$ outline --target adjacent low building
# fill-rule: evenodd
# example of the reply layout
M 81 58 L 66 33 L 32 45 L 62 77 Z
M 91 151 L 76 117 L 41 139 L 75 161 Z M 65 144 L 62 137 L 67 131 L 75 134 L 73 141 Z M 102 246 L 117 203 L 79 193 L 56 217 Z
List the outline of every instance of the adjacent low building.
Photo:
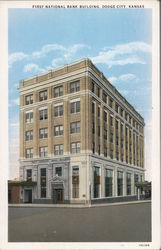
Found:
M 21 196 L 20 198 L 22 202 L 29 202 L 29 196 L 31 202 L 40 203 L 90 203 L 95 200 L 116 198 L 132 197 L 137 194 L 135 184 L 144 181 L 144 119 L 128 102 L 94 65 L 89 59 L 84 59 L 79 61 L 26 80 L 20 82 L 20 180 L 28 183 L 33 182 L 37 185 L 23 185 L 21 188 Z

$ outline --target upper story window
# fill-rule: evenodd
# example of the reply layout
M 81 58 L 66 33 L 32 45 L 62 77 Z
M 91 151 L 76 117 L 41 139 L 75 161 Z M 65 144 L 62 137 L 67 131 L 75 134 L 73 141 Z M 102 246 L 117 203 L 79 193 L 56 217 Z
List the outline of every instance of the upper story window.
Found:
M 47 157 L 48 155 L 48 147 L 44 146 L 46 147 L 40 147 L 39 150 L 39 156 L 42 157 Z
M 70 93 L 72 93 L 80 91 L 80 81 L 74 81 L 76 82 L 71 82 L 70 85 Z
M 98 89 L 97 94 L 99 98 L 100 96 L 100 88 L 98 86 Z
M 110 125 L 113 126 L 113 116 L 110 116 Z
M 70 124 L 70 132 L 71 134 L 76 133 L 80 133 L 80 121 L 76 121 L 78 122 L 74 122 Z
M 80 153 L 80 142 L 73 142 L 75 143 L 71 143 L 71 152 L 72 154 L 79 153 Z
M 54 116 L 57 117 L 63 116 L 63 104 L 58 104 L 60 105 L 56 105 L 54 108 Z
M 98 117 L 100 117 L 100 107 L 98 105 Z
M 56 167 L 55 170 L 55 175 L 60 176 L 62 176 L 62 167 Z
M 27 113 L 26 111 L 25 118 L 25 122 L 28 123 L 32 123 L 33 121 L 33 111 L 28 111 Z
M 60 145 L 55 145 L 54 148 L 54 155 L 63 155 L 63 144 L 58 144 Z
M 54 127 L 54 135 L 57 136 L 62 136 L 63 134 L 63 125 L 58 125 Z
M 128 120 L 128 114 L 129 113 L 125 112 L 125 118 L 127 122 Z
M 116 102 L 115 110 L 118 114 L 119 108 L 119 107 L 117 103 Z
M 78 101 L 74 101 L 73 103 L 73 100 L 70 104 L 70 108 L 71 114 L 80 112 L 80 100 Z
M 27 169 L 26 174 L 26 180 L 28 181 L 32 181 L 32 169 Z
M 44 139 L 48 138 L 48 128 L 43 128 L 39 130 L 39 137 L 40 139 Z
M 63 86 L 58 86 L 60 87 L 55 87 L 54 90 L 54 97 L 64 96 L 63 95 Z
M 33 130 L 29 130 L 31 131 L 26 131 L 25 134 L 25 140 L 28 141 L 33 140 Z
M 119 127 L 119 123 L 117 119 L 116 121 L 116 129 L 120 128 Z
M 92 114 L 96 113 L 95 112 L 95 104 L 96 103 L 92 102 Z
M 27 149 L 26 150 L 26 158 L 33 158 L 33 148 L 29 148 Z
M 113 99 L 111 98 L 109 98 L 109 105 L 112 109 L 113 107 Z
M 25 96 L 25 105 L 28 105 L 33 103 L 33 94 Z
M 104 121 L 107 122 L 107 113 L 108 112 L 104 111 Z
M 42 101 L 47 100 L 47 90 L 46 90 L 39 92 L 39 101 Z
M 91 89 L 94 94 L 95 90 L 95 84 L 92 80 L 92 85 L 91 83 L 92 87 L 91 85 L 92 88 Z
M 120 112 L 120 114 L 123 118 L 123 109 L 121 107 Z
M 44 120 L 48 119 L 48 111 L 46 107 L 45 109 L 43 109 L 39 110 L 39 118 L 40 120 Z
M 107 102 L 107 95 L 104 91 L 103 93 L 103 100 L 106 104 Z

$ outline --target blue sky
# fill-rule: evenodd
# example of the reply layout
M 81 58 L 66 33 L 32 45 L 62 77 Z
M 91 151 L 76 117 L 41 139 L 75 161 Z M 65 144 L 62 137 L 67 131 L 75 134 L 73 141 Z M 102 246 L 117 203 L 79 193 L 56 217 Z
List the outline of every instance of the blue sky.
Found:
M 10 169 L 9 173 L 12 178 L 17 176 L 18 172 L 19 123 L 19 96 L 18 85 L 20 80 L 30 77 L 85 57 L 89 57 L 93 62 L 104 74 L 110 81 L 135 108 L 144 117 L 146 125 L 145 138 L 148 145 L 150 141 L 151 121 L 151 73 L 151 55 L 152 35 L 151 22 L 152 14 L 151 9 L 48 9 L 10 9 L 8 17 L 8 43 L 9 65 L 9 130 L 10 164 Z M 150 152 L 150 147 L 146 146 L 145 152 Z M 147 160 L 149 165 L 150 158 Z

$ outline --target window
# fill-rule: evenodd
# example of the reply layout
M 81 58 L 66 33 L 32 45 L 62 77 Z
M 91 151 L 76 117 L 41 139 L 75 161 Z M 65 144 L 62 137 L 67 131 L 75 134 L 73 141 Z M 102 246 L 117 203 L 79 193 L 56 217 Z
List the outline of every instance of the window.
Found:
M 44 139 L 48 138 L 48 128 L 43 128 L 39 130 L 39 137 L 40 139 Z
M 30 112 L 26 112 L 25 117 L 25 122 L 28 123 L 32 123 L 33 121 L 33 111 L 28 111 Z
M 58 144 L 60 145 L 54 145 L 54 155 L 63 155 L 63 144 Z
M 118 196 L 122 196 L 123 194 L 123 172 L 119 171 L 117 173 L 117 190 Z
M 117 103 L 116 102 L 115 110 L 118 114 L 119 108 L 119 107 Z
M 104 156 L 107 157 L 107 147 L 108 146 L 104 145 Z
M 55 87 L 54 90 L 54 96 L 55 98 L 61 96 L 63 96 L 63 86 L 58 86 L 60 87 Z
M 62 176 L 62 167 L 56 167 L 55 170 L 55 175 L 60 176 Z
M 33 95 L 27 95 L 29 96 L 25 96 L 25 104 L 28 105 L 33 103 Z
M 113 101 L 110 97 L 109 99 L 109 105 L 112 109 L 113 107 Z
M 113 118 L 114 117 L 110 116 L 110 126 L 113 126 Z
M 107 113 L 108 112 L 104 111 L 104 121 L 107 122 Z
M 26 131 L 25 134 L 25 140 L 28 141 L 33 140 L 33 130 L 29 130 L 31 131 Z
M 78 81 L 70 83 L 70 93 L 72 93 L 80 91 L 80 81 Z
M 33 158 L 33 148 L 29 148 L 27 149 L 26 150 L 26 158 Z
M 92 82 L 92 91 L 94 94 L 95 90 L 94 92 L 95 86 L 93 85 L 95 85 L 93 81 Z
M 55 106 L 54 109 L 54 115 L 55 117 L 59 117 L 63 116 L 63 105 L 61 104 L 62 105 Z
M 121 107 L 120 112 L 120 114 L 123 118 L 123 109 Z
M 40 179 L 41 193 L 41 198 L 46 198 L 46 168 L 41 168 L 40 173 Z
M 116 120 L 116 128 L 118 131 L 119 124 L 118 120 Z
M 79 167 L 75 166 L 72 168 L 72 197 L 75 198 L 79 198 Z
M 94 198 L 98 198 L 99 196 L 100 182 L 99 167 L 95 167 L 93 168 L 94 176 Z
M 137 194 L 137 189 L 136 185 L 139 181 L 139 177 L 138 174 L 135 174 L 134 176 L 134 180 L 135 190 L 135 194 Z
M 128 114 L 129 113 L 125 112 L 125 118 L 127 122 L 128 120 Z
M 39 101 L 42 101 L 47 100 L 47 90 L 39 92 Z
M 73 102 L 69 105 L 72 105 L 70 106 L 71 114 L 80 112 L 80 101 L 75 101 L 77 102 Z
M 100 125 L 98 123 L 98 136 L 100 136 Z
M 100 155 L 100 145 L 98 145 L 98 155 Z
M 80 153 L 80 142 L 73 142 L 75 143 L 71 143 L 71 152 L 72 154 L 79 153 Z
M 111 197 L 113 194 L 113 171 L 108 169 L 105 169 L 105 196 L 107 197 Z
M 100 107 L 98 107 L 98 118 L 100 118 Z
M 74 122 L 70 124 L 70 132 L 71 134 L 76 133 L 80 133 L 80 121 L 76 122 Z
M 48 110 L 46 109 L 41 109 L 43 110 L 39 110 L 39 118 L 40 120 L 44 120 L 48 119 Z
M 131 195 L 131 174 L 130 173 L 126 173 L 126 185 L 127 195 Z
M 97 93 L 99 98 L 100 96 L 100 88 L 98 86 L 98 92 Z
M 27 181 L 32 181 L 32 169 L 27 169 L 26 173 L 26 177 Z
M 92 146 L 92 152 L 94 155 L 95 151 L 95 143 L 93 141 Z
M 104 129 L 104 139 L 107 140 L 107 131 L 108 130 Z
M 96 123 L 92 122 L 92 133 L 95 134 L 95 124 Z
M 47 157 L 48 155 L 48 147 L 40 147 L 39 150 L 39 156 L 42 157 Z
M 119 138 L 120 137 L 116 136 L 116 144 L 118 147 L 119 143 Z
M 107 102 L 107 96 L 103 91 L 103 100 L 106 104 Z
M 63 134 L 63 125 L 58 125 L 54 127 L 54 135 L 57 136 L 62 136 Z
M 110 149 L 110 158 L 113 159 L 113 149 Z
M 92 114 L 96 113 L 95 112 L 95 104 L 96 103 L 92 102 Z
M 113 143 L 113 133 L 110 133 L 110 142 Z

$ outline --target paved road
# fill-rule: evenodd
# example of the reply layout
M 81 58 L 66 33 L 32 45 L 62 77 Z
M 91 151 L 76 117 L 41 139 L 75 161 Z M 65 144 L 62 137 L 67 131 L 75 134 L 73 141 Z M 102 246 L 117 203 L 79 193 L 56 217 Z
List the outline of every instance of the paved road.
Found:
M 140 203 L 138 204 L 128 204 L 99 207 L 83 208 L 13 208 L 9 208 L 8 239 L 9 242 L 147 242 L 151 241 L 151 203 Z

